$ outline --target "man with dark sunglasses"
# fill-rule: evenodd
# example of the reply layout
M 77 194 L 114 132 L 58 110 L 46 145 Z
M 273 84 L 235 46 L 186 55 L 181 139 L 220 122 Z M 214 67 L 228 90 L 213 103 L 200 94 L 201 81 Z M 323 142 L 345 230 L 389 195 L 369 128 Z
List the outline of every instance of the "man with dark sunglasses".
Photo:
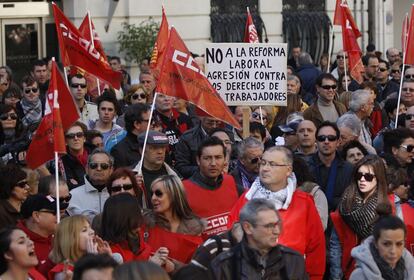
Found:
M 21 84 L 23 91 L 22 99 L 16 104 L 16 109 L 17 113 L 23 124 L 27 127 L 35 126 L 39 124 L 44 114 L 45 103 L 45 99 L 41 99 L 38 84 L 31 76 L 26 76 L 21 80 Z
M 392 93 L 400 91 L 399 90 L 399 84 L 397 84 L 393 82 L 389 79 L 390 75 L 390 66 L 388 62 L 383 60 L 380 60 L 378 70 L 375 77 L 376 77 L 376 82 L 378 91 L 378 95 L 377 96 L 376 101 L 381 102 L 381 101 L 386 99 L 388 95 Z
M 413 161 L 414 155 L 414 132 L 407 128 L 398 128 L 384 132 L 384 149 L 383 158 L 386 160 L 387 166 L 391 167 L 395 169 L 402 168 L 406 170 L 410 180 L 413 179 L 414 165 Z
M 316 88 L 318 95 L 317 101 L 309 107 L 304 111 L 304 118 L 313 122 L 317 127 L 324 121 L 336 122 L 337 119 L 346 112 L 346 107 L 341 103 L 333 99 L 336 95 L 337 81 L 333 75 L 328 73 L 323 73 L 316 79 Z
M 89 102 L 85 100 L 85 96 L 88 90 L 87 85 L 87 81 L 85 77 L 81 74 L 75 74 L 77 75 L 70 76 L 69 79 L 70 91 L 81 114 L 80 120 L 86 125 L 88 125 L 90 121 L 94 121 L 99 118 L 98 112 L 96 104 Z
M 95 216 L 103 211 L 103 207 L 106 200 L 109 196 L 106 186 L 106 182 L 112 173 L 114 160 L 110 154 L 104 150 L 100 149 L 96 149 L 89 155 L 86 168 L 85 184 L 74 189 L 70 192 L 72 196 L 67 211 L 71 216 L 80 214 L 86 216 L 91 223 Z
M 259 162 L 264 150 L 264 144 L 255 138 L 253 137 L 248 137 L 239 143 L 237 147 L 238 151 L 237 161 L 235 169 L 230 173 L 234 178 L 236 182 L 237 188 L 243 192 L 244 191 L 250 188 L 251 185 L 254 181 L 258 175 L 259 171 Z
M 310 173 L 314 175 L 317 183 L 325 194 L 328 201 L 329 212 L 335 210 L 345 189 L 350 183 L 353 167 L 352 165 L 341 158 L 338 152 L 340 132 L 336 124 L 329 122 L 323 122 L 318 128 L 315 133 L 318 151 L 306 160 L 307 161 Z
M 48 255 L 52 248 L 52 239 L 57 227 L 56 208 L 56 199 L 49 195 L 37 194 L 27 198 L 21 207 L 21 212 L 23 219 L 18 222 L 17 227 L 23 230 L 34 243 L 34 247 L 35 253 L 39 261 L 39 265 L 44 264 L 48 259 Z M 64 210 L 63 205 L 61 205 L 61 209 Z
M 401 91 L 401 100 L 407 108 L 413 106 L 414 106 L 414 73 L 413 74 L 413 79 L 404 79 Z M 407 71 L 410 70 L 409 68 Z M 412 69 L 413 71 L 414 72 L 414 69 Z

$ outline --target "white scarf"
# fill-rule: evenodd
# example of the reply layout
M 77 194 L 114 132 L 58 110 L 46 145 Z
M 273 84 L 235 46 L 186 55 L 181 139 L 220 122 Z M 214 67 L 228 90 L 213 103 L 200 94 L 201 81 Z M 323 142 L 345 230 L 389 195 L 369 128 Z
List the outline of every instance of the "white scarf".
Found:
M 278 210 L 282 209 L 286 210 L 289 206 L 291 202 L 294 193 L 296 189 L 296 175 L 292 172 L 288 179 L 288 183 L 286 187 L 276 192 L 273 192 L 269 190 L 264 186 L 262 184 L 259 177 L 255 180 L 247 193 L 245 197 L 249 200 L 257 198 L 262 198 L 267 199 L 271 201 L 275 204 L 275 208 Z

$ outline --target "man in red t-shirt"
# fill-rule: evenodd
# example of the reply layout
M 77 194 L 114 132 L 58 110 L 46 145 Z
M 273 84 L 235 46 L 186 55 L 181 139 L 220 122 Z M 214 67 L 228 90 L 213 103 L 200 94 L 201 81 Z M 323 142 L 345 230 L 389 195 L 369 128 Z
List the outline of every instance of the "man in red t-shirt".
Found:
M 197 158 L 197 162 L 199 169 L 188 179 L 183 182 L 186 192 L 188 201 L 191 208 L 198 217 L 207 219 L 208 224 L 203 234 L 204 238 L 224 232 L 227 228 L 228 219 L 228 215 L 233 206 L 238 199 L 238 194 L 235 182 L 232 176 L 223 173 L 226 157 L 226 149 L 222 141 L 216 137 L 210 137 L 203 141 L 198 149 Z

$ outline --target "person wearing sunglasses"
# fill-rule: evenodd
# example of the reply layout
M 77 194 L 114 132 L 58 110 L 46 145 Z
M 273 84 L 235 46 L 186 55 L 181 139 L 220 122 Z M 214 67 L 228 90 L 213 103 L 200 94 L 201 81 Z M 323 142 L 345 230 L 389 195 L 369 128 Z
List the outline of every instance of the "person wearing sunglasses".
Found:
M 193 213 L 188 203 L 182 182 L 178 176 L 174 175 L 165 175 L 156 179 L 151 186 L 151 198 L 153 209 L 143 214 L 148 222 L 141 230 L 145 237 L 145 241 L 153 248 L 165 247 L 169 249 L 169 258 L 179 262 L 187 264 L 197 248 L 203 241 L 201 235 L 206 225 L 206 221 L 202 220 Z
M 398 85 L 400 84 L 400 80 L 402 76 L 401 74 L 402 68 L 401 68 L 402 66 L 401 61 L 398 61 L 392 64 L 391 63 L 390 76 L 390 81 Z
M 405 127 L 409 129 L 414 131 L 414 106 L 411 106 L 407 108 L 405 114 Z
M 402 168 L 406 169 L 409 176 L 411 180 L 413 178 L 413 174 L 414 142 L 414 132 L 407 128 L 398 128 L 384 132 L 384 152 L 383 156 L 386 161 L 388 166 L 396 168 Z
M 148 100 L 148 94 L 146 91 L 147 89 L 141 84 L 132 84 L 125 97 L 125 99 L 126 103 L 130 105 L 139 103 L 146 104 Z
M 346 69 L 349 69 L 349 64 L 348 55 L 344 53 L 344 51 L 343 50 L 339 50 L 336 57 L 336 61 L 337 67 L 333 69 L 332 68 L 331 74 L 336 78 L 334 79 L 339 79 L 340 76 L 345 73 L 345 60 L 347 64 Z
M 56 179 L 54 175 L 50 175 L 39 178 L 38 191 L 37 193 L 46 196 L 50 196 L 55 199 L 57 199 L 56 192 L 56 183 L 55 179 Z M 61 177 L 59 177 L 59 182 L 58 186 L 59 190 L 59 198 L 61 209 L 61 217 L 65 217 L 65 211 L 67 208 L 72 197 L 72 195 L 70 194 L 68 185 L 65 180 Z
M 85 96 L 88 91 L 86 78 L 82 74 L 77 74 L 69 77 L 69 88 L 72 96 L 81 114 L 80 119 L 85 125 L 88 125 L 90 121 L 93 121 L 99 118 L 98 112 L 96 104 L 89 102 L 85 100 Z
M 403 82 L 402 88 L 401 91 L 401 99 L 405 106 L 408 107 L 414 106 L 414 79 L 409 79 L 405 78 Z M 414 73 L 412 74 L 413 78 L 414 78 Z M 414 71 L 414 68 L 411 69 Z M 409 70 L 408 68 L 407 72 Z
M 17 162 L 17 153 L 27 149 L 29 142 L 29 133 L 24 127 L 16 112 L 15 108 L 9 105 L 0 105 L 0 160 L 4 163 L 13 162 Z
M 23 230 L 34 243 L 35 251 L 36 255 L 39 260 L 39 264 L 44 264 L 47 260 L 52 247 L 52 238 L 55 233 L 57 225 L 57 220 L 56 216 L 57 206 L 56 200 L 51 195 L 46 196 L 42 194 L 37 194 L 28 197 L 22 205 L 21 209 L 22 219 L 18 221 L 17 227 Z M 61 205 L 61 209 L 63 210 L 64 205 Z
M 100 149 L 95 149 L 88 157 L 86 168 L 86 174 L 84 179 L 85 184 L 71 190 L 70 193 L 72 196 L 67 211 L 70 216 L 77 215 L 85 215 L 91 223 L 96 215 L 102 212 L 105 201 L 108 199 L 109 195 L 106 184 L 113 171 L 113 158 L 107 151 Z
M 26 77 L 22 78 L 21 85 L 22 85 L 23 93 L 22 99 L 16 104 L 16 108 L 18 116 L 26 127 L 35 126 L 40 122 L 44 114 L 44 107 L 45 98 L 43 102 L 40 98 L 40 93 L 38 84 L 31 75 Z
M 65 131 L 65 139 L 66 143 L 67 153 L 60 158 L 63 164 L 64 172 L 62 172 L 68 183 L 69 189 L 71 190 L 75 188 L 84 184 L 85 168 L 87 164 L 87 160 L 88 156 L 92 149 L 85 145 L 87 128 L 81 121 L 77 121 Z
M 1 166 L 0 170 L 0 229 L 8 226 L 16 225 L 17 221 L 21 218 L 21 204 L 25 201 L 29 194 L 30 188 L 27 182 L 27 175 L 22 169 L 15 165 L 10 164 L 10 165 Z
M 381 60 L 380 59 L 378 70 L 375 77 L 376 85 L 375 87 L 378 92 L 376 100 L 378 102 L 380 102 L 386 99 L 391 93 L 398 92 L 399 90 L 399 85 L 394 82 L 393 83 L 390 79 L 390 65 L 387 61 Z M 365 86 L 361 86 L 362 88 L 366 88 Z
M 341 103 L 335 100 L 337 84 L 337 81 L 333 75 L 328 73 L 322 73 L 316 80 L 315 84 L 317 93 L 317 101 L 304 111 L 304 118 L 313 121 L 316 127 L 317 127 L 324 121 L 336 122 L 337 118 L 347 112 L 345 106 Z
M 306 271 L 309 275 L 310 279 L 322 279 L 325 271 L 326 253 L 324 232 L 322 223 L 314 202 L 311 196 L 301 191 L 297 191 L 297 180 L 293 171 L 293 154 L 289 149 L 283 146 L 275 146 L 265 150 L 259 162 L 259 175 L 253 183 L 249 190 L 242 194 L 231 210 L 228 220 L 227 228 L 230 228 L 241 219 L 241 212 L 243 207 L 250 201 L 254 199 L 268 199 L 279 212 L 283 225 L 283 229 L 278 238 L 278 244 L 284 245 L 296 251 L 300 254 L 306 256 Z M 274 227 L 269 226 L 269 230 L 275 230 Z M 296 234 L 299 232 L 303 234 Z
M 248 137 L 238 144 L 237 149 L 237 161 L 236 166 L 230 174 L 234 177 L 238 190 L 242 192 L 250 188 L 250 187 L 257 177 L 259 173 L 259 162 L 262 155 L 264 151 L 264 144 L 255 138 L 251 137 Z
M 125 167 L 122 167 L 115 169 L 109 178 L 107 183 L 110 196 L 116 195 L 122 193 L 128 193 L 138 198 L 141 202 L 141 206 L 146 204 L 143 201 L 143 191 L 138 184 L 137 180 L 136 180 L 134 172 L 130 169 Z
M 110 154 L 114 157 L 115 163 L 115 168 L 123 167 L 127 167 L 135 166 L 141 157 L 141 153 L 139 149 L 138 135 L 146 131 L 149 125 L 150 107 L 148 104 L 132 104 L 127 107 L 124 114 L 125 129 L 127 133 L 124 139 L 123 139 L 111 148 Z
M 350 163 L 343 160 L 338 152 L 340 132 L 336 123 L 324 122 L 317 128 L 315 135 L 316 136 L 317 152 L 307 158 L 306 158 L 311 174 L 314 174 L 317 183 L 325 194 L 328 201 L 329 211 L 333 211 L 336 209 L 342 195 L 347 186 L 349 185 L 353 167 Z
M 330 215 L 334 226 L 330 238 L 330 252 L 329 257 L 331 265 L 330 271 L 332 279 L 340 279 L 344 276 L 348 279 L 355 266 L 355 264 L 351 257 L 351 249 L 360 244 L 361 242 L 372 234 L 373 227 L 378 217 L 376 209 L 379 204 L 390 204 L 388 196 L 388 188 L 385 166 L 382 159 L 375 155 L 367 155 L 355 165 L 351 183 L 345 191 L 338 205 L 338 209 Z

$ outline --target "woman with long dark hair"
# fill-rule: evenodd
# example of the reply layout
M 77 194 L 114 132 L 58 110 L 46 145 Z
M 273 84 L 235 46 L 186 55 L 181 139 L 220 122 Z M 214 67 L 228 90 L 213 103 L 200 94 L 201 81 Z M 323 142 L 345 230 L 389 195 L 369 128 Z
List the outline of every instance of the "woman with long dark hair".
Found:
M 388 189 L 385 174 L 385 167 L 382 159 L 375 155 L 367 155 L 355 165 L 351 185 L 345 190 L 340 202 L 339 202 L 337 211 L 331 213 L 331 217 L 334 227 L 332 231 L 330 243 L 331 276 L 334 279 L 340 279 L 343 273 L 347 279 L 355 266 L 350 254 L 351 249 L 359 244 L 371 234 L 374 224 L 378 217 L 376 210 L 378 204 L 390 204 L 388 196 Z

